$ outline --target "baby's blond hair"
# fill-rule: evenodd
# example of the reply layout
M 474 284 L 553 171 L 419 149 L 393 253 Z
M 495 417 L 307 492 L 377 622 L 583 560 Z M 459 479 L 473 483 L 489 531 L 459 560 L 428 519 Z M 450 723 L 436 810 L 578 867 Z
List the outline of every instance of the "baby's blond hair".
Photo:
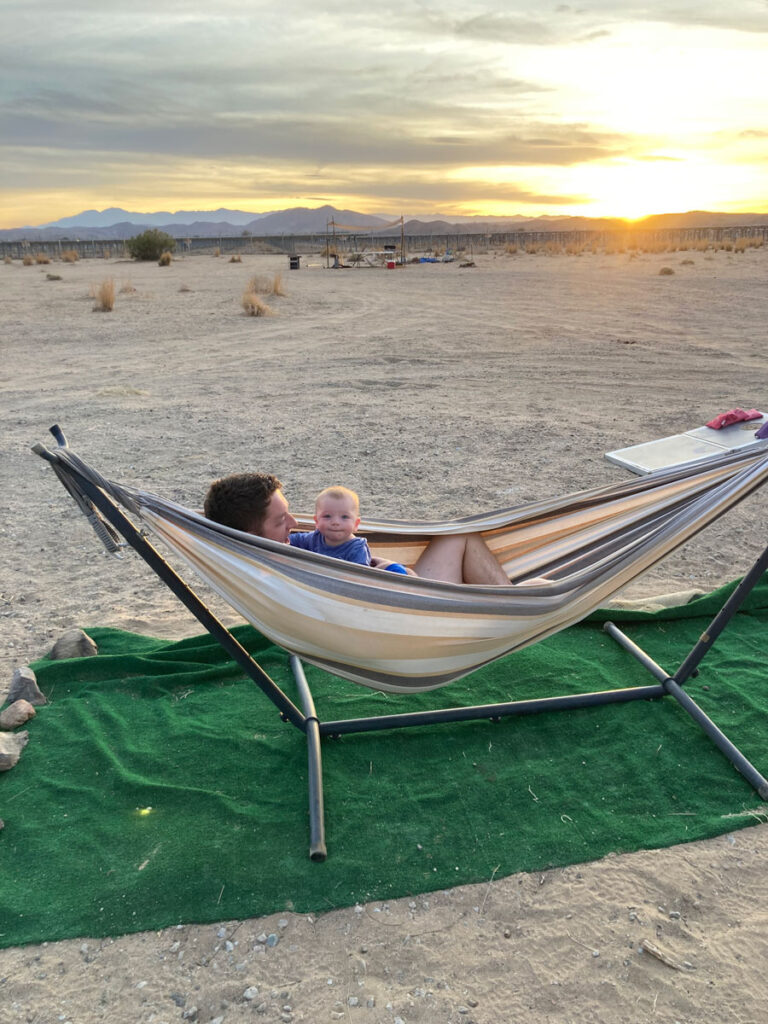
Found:
M 323 498 L 329 498 L 338 500 L 343 499 L 351 500 L 354 504 L 357 513 L 359 513 L 359 497 L 353 490 L 340 486 L 332 486 L 325 489 L 318 494 L 315 503 L 316 510 Z

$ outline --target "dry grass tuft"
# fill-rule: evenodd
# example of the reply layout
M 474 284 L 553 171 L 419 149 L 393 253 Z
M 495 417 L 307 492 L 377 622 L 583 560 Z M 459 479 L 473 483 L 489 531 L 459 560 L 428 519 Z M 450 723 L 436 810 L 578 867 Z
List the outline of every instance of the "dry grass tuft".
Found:
M 30 266 L 34 265 L 35 261 L 34 261 L 33 257 L 27 254 L 23 257 L 22 262 L 23 266 Z
M 278 296 L 285 296 L 285 291 L 284 291 L 282 274 L 278 272 L 274 276 L 272 282 L 271 294 Z
M 45 265 L 51 263 L 50 258 L 46 254 L 42 253 L 37 253 L 34 258 L 36 263 L 40 265 Z
M 106 278 L 98 285 L 94 285 L 92 292 L 95 304 L 92 310 L 102 312 L 109 312 L 113 310 L 115 299 L 115 283 L 113 278 Z
M 283 286 L 282 273 L 277 273 L 270 277 L 267 275 L 256 275 L 252 277 L 247 287 L 246 292 L 264 295 L 286 296 Z
M 665 276 L 674 275 L 674 271 L 672 267 L 664 266 L 659 271 L 659 276 Z
M 62 262 L 71 263 L 77 262 L 79 259 L 79 253 L 75 250 L 66 250 L 61 253 L 61 258 Z
M 256 317 L 273 315 L 273 311 L 256 292 L 246 290 L 242 297 L 241 303 L 243 308 L 247 315 Z
M 164 251 L 161 255 L 158 261 L 158 265 L 162 267 L 165 266 L 170 266 L 172 259 L 172 254 L 168 251 Z
M 230 257 L 229 263 L 242 263 L 242 256 L 239 254 L 235 254 Z
M 4 264 L 9 265 L 13 263 L 13 262 L 12 258 L 8 255 L 7 254 L 4 258 Z
M 213 257 L 217 257 L 221 256 L 221 250 L 219 247 L 215 247 L 213 251 Z

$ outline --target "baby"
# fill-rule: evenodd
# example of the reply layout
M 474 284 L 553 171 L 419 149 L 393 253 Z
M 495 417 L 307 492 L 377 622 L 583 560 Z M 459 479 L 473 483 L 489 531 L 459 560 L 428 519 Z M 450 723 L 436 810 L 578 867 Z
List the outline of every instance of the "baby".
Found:
M 289 540 L 292 546 L 367 566 L 371 566 L 371 553 L 365 538 L 354 536 L 360 522 L 359 501 L 356 493 L 344 487 L 335 486 L 324 489 L 316 498 L 314 520 L 317 528 L 311 532 L 291 533 Z M 396 562 L 381 567 L 402 574 L 407 574 L 407 570 Z

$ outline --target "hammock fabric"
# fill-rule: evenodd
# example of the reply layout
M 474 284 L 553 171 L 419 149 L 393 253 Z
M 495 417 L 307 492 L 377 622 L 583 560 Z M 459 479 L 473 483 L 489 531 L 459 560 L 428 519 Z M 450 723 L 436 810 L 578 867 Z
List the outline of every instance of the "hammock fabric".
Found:
M 480 533 L 515 587 L 458 585 L 394 574 L 317 555 L 215 524 L 196 513 L 150 493 L 107 482 L 65 447 L 56 456 L 125 506 L 261 633 L 288 651 L 339 676 L 385 691 L 404 692 L 429 690 L 447 684 L 508 653 L 538 641 L 584 618 L 614 594 L 767 481 L 768 459 L 765 452 L 729 454 L 693 467 L 661 471 L 633 480 L 485 515 L 443 522 L 366 521 L 360 526 L 374 553 L 412 566 L 433 536 Z M 531 577 L 545 577 L 544 582 L 526 583 Z

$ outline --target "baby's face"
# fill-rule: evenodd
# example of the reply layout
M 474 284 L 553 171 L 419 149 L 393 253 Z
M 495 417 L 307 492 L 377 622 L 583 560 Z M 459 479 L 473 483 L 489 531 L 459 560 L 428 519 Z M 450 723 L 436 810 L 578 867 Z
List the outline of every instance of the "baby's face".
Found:
M 325 496 L 317 504 L 314 517 L 316 525 L 326 542 L 332 546 L 336 546 L 345 542 L 353 535 L 359 524 L 360 520 L 358 510 L 354 502 L 345 498 L 334 498 Z

